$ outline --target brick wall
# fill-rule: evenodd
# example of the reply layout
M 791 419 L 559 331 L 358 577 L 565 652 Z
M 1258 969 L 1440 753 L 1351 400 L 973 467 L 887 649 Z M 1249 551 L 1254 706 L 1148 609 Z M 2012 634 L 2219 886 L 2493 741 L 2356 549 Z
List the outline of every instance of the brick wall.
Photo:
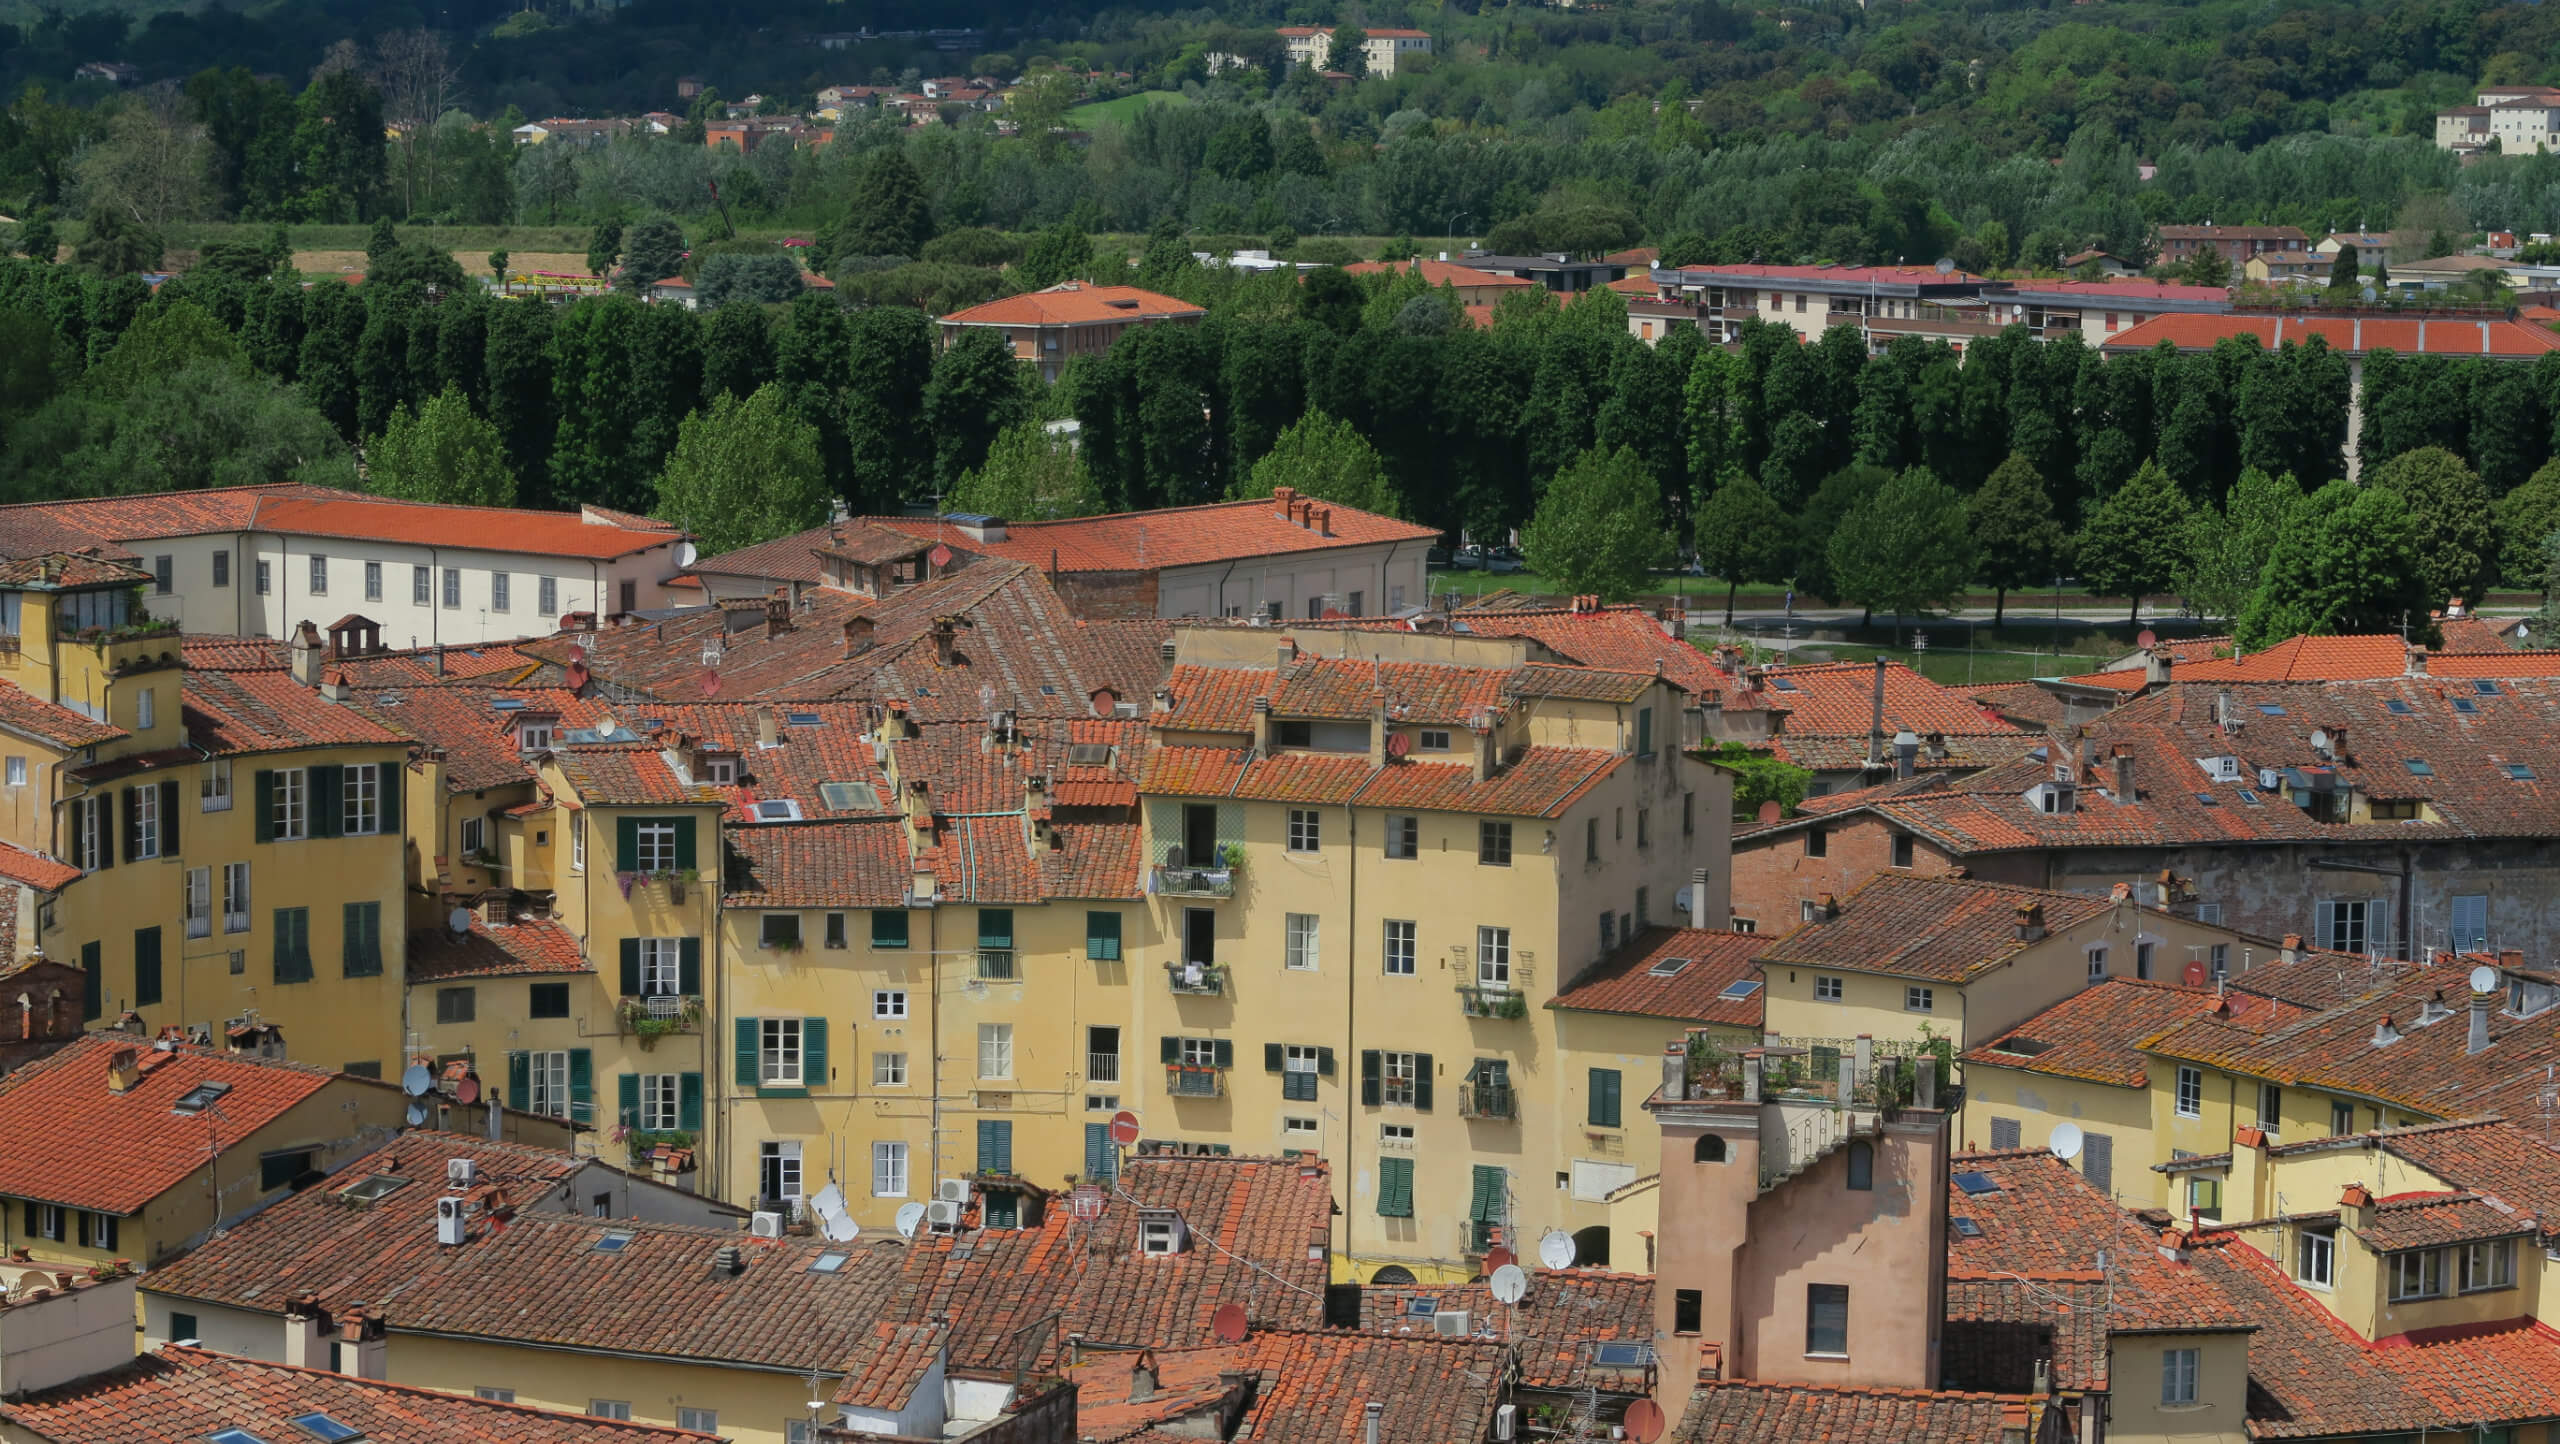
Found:
M 1881 819 L 1865 815 L 1824 826 L 1825 856 L 1807 857 L 1806 828 L 1755 838 L 1736 838 L 1733 848 L 1732 909 L 1734 916 L 1752 920 L 1760 933 L 1773 936 L 1790 930 L 1800 918 L 1800 902 L 1826 892 L 1844 897 L 1866 879 L 1891 869 L 1893 829 Z M 1924 840 L 1913 837 L 1910 873 L 1929 876 L 1952 876 L 1964 871 L 1959 863 Z
M 1158 573 L 1151 569 L 1131 571 L 1052 573 L 1048 579 L 1072 615 L 1084 620 L 1115 620 L 1155 618 L 1158 611 Z

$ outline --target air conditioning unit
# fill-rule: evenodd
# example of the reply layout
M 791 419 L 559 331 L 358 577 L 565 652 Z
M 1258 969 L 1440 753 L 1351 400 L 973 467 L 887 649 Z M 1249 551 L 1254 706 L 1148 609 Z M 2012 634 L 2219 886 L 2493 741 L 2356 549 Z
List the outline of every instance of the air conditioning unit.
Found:
M 1516 1438 L 1516 1405 L 1507 1403 L 1497 1407 L 1493 1430 L 1493 1438 L 1500 1444 L 1507 1444 Z
M 751 1233 L 755 1238 L 778 1239 L 783 1236 L 784 1218 L 780 1212 L 758 1211 L 751 1215 Z
M 958 1227 L 962 1213 L 962 1206 L 957 1203 L 938 1199 L 927 1204 L 925 1218 L 929 1226 L 938 1229 L 951 1229 Z
M 449 1187 L 463 1189 L 471 1188 L 476 1180 L 476 1166 L 474 1161 L 468 1158 L 455 1158 L 447 1160 L 446 1177 Z
M 1450 1311 L 1439 1311 L 1433 1315 L 1433 1325 L 1436 1334 L 1446 1337 L 1467 1337 L 1470 1332 L 1470 1314 L 1463 1310 Z
M 437 1237 L 440 1245 L 457 1246 L 465 1243 L 466 1200 L 457 1196 L 446 1196 L 437 1199 Z
M 965 1179 L 947 1178 L 939 1181 L 936 1196 L 937 1200 L 957 1205 L 965 1205 L 969 1198 L 969 1184 Z

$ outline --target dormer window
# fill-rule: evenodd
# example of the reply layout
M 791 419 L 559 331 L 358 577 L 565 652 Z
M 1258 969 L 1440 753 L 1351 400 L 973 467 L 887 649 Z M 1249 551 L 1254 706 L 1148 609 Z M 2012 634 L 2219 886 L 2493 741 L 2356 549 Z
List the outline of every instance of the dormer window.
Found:
M 526 719 L 518 725 L 518 742 L 519 750 L 527 753 L 549 749 L 554 743 L 554 723 L 549 719 Z
M 1142 1209 L 1139 1214 L 1141 1252 L 1148 1255 L 1174 1255 L 1183 1251 L 1186 1241 L 1186 1230 L 1181 1216 L 1172 1210 Z
M 2225 755 L 2198 759 L 2199 766 L 2213 779 L 2219 781 L 2238 781 L 2242 775 L 2241 763 L 2236 756 Z
M 802 820 L 798 802 L 790 799 L 768 799 L 757 801 L 754 805 L 756 821 L 761 822 L 777 822 Z
M 721 786 L 734 785 L 738 776 L 738 760 L 732 756 L 709 756 L 703 760 L 703 782 Z

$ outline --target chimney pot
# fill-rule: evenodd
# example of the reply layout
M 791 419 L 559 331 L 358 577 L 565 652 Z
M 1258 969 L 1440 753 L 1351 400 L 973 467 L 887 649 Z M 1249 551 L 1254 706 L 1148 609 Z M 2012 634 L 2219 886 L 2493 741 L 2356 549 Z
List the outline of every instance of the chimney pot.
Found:
M 2492 993 L 2475 993 L 2470 1000 L 2469 1022 L 2466 1043 L 2466 1054 L 2477 1054 L 2490 1046 L 2489 1021 L 2491 1005 L 2496 995 Z

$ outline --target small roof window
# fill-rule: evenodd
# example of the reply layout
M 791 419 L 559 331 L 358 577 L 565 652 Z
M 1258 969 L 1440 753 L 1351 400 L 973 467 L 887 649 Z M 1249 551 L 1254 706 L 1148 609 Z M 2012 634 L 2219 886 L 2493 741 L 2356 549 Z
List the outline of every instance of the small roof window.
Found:
M 2498 696 L 2502 694 L 2499 683 L 2492 679 L 2483 678 L 2474 680 L 2473 687 L 2476 694 L 2482 696 Z
M 2537 774 L 2530 765 L 2518 761 L 2504 764 L 2507 775 L 2513 780 L 2526 781 L 2536 780 Z
M 1075 743 L 1067 748 L 1067 761 L 1070 766 L 1100 766 L 1109 764 L 1111 748 L 1106 744 L 1094 743 Z
M 2415 710 L 2411 704 L 2404 699 L 2392 698 L 2385 701 L 2386 710 L 2392 713 L 2400 715 L 2412 715 Z
M 2200 791 L 2193 794 L 2200 805 L 2210 807 L 2220 805 L 2218 799 L 2208 791 Z
M 876 790 L 870 783 L 826 782 L 820 786 L 822 800 L 831 811 L 866 811 L 875 809 L 878 805 Z
M 822 725 L 820 714 L 814 712 L 796 711 L 785 714 L 786 725 L 797 727 L 817 727 Z
M 834 1274 L 842 1270 L 849 1261 L 849 1255 L 843 1252 L 830 1250 L 822 1253 L 811 1263 L 809 1271 L 824 1274 Z
M 315 1411 L 295 1416 L 292 1421 L 295 1427 L 325 1444 L 340 1444 L 362 1438 L 364 1431 L 324 1413 Z
M 1758 991 L 1762 986 L 1762 980 L 1757 978 L 1742 978 L 1727 984 L 1719 995 L 1722 999 L 1737 1000 L 1747 998 Z
M 407 1185 L 411 1180 L 397 1175 L 373 1174 L 339 1190 L 339 1196 L 360 1203 L 375 1202 Z
M 2427 777 L 2434 775 L 2434 770 L 2430 764 L 2423 759 L 2415 758 L 2404 759 L 2404 765 L 2409 773 L 2415 776 Z
M 2256 806 L 2261 804 L 2261 799 L 2258 793 L 2251 789 L 2243 788 L 2238 790 L 2238 796 L 2245 805 Z
M 232 1090 L 230 1082 L 206 1081 L 191 1087 L 173 1104 L 173 1111 L 184 1114 L 196 1114 L 216 1104 Z
M 509 697 L 500 697 L 492 700 L 491 705 L 494 710 L 505 712 L 519 711 L 524 709 L 526 704 L 522 699 Z
M 1791 679 L 1784 677 L 1770 678 L 1771 687 L 1775 690 L 1793 692 L 1800 690 L 1797 684 Z
M 227 1428 L 206 1436 L 209 1444 L 270 1444 L 263 1437 L 242 1429 L 234 1428 Z
M 1648 976 L 1667 978 L 1678 976 L 1691 965 L 1691 959 L 1684 957 L 1666 957 L 1653 964 L 1648 970 Z
M 1999 1185 L 1987 1174 L 1975 1170 L 1956 1174 L 1953 1180 L 1956 1186 L 1967 1195 L 1980 1195 L 1999 1191 Z
M 1436 1297 L 1417 1297 L 1407 1301 L 1405 1312 L 1406 1317 L 1425 1318 L 1432 1317 L 1438 1310 L 1438 1301 Z
M 1596 1344 L 1592 1361 L 1598 1365 L 1616 1367 L 1642 1367 L 1653 1362 L 1649 1343 L 1641 1341 L 1609 1341 Z
M 761 822 L 792 821 L 801 819 L 801 812 L 797 801 L 789 799 L 766 799 L 757 801 L 754 806 L 756 819 Z
M 1974 1219 L 1966 1216 L 1956 1216 L 1951 1221 L 1956 1231 L 1963 1238 L 1978 1238 L 1983 1236 L 1983 1232 Z
M 2453 699 L 2451 703 L 2453 710 L 2459 714 L 2469 715 L 2476 714 L 2478 710 L 2476 702 L 2471 699 L 2458 697 Z
M 614 1254 L 624 1251 L 636 1240 L 636 1233 L 628 1229 L 611 1229 L 604 1232 L 593 1245 L 593 1251 Z
M 2286 710 L 2281 704 L 2264 702 L 2257 704 L 2257 709 L 2261 714 L 2269 716 L 2282 716 L 2287 715 Z

